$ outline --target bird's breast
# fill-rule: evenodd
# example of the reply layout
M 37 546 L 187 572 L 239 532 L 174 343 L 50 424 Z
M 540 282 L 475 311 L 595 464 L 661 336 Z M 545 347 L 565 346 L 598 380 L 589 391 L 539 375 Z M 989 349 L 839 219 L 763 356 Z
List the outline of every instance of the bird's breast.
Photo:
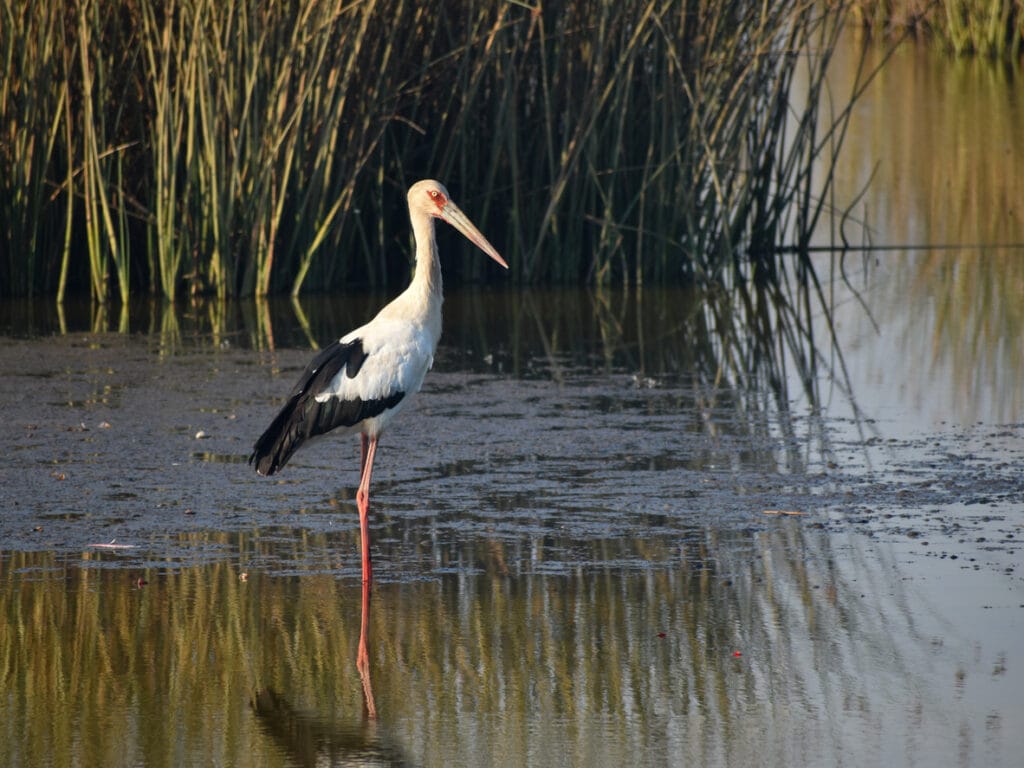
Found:
M 322 403 L 332 397 L 343 399 L 385 400 L 400 392 L 407 397 L 419 390 L 426 374 L 432 365 L 436 341 L 429 332 L 415 324 L 398 321 L 383 321 L 379 319 L 343 337 L 341 341 L 346 344 L 359 340 L 365 355 L 358 370 L 353 377 L 346 367 L 336 374 L 325 389 L 314 396 Z

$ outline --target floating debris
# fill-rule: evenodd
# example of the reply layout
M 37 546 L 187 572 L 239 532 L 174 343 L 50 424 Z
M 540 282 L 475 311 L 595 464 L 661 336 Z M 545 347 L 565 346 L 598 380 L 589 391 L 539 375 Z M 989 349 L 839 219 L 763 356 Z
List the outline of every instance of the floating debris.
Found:
M 94 543 L 86 545 L 93 548 L 110 549 L 131 549 L 136 547 L 136 545 L 130 544 L 125 544 L 117 543 L 116 538 L 107 543 Z
M 651 389 L 659 387 L 659 383 L 657 379 L 637 374 L 632 374 L 630 380 L 633 386 L 638 389 Z

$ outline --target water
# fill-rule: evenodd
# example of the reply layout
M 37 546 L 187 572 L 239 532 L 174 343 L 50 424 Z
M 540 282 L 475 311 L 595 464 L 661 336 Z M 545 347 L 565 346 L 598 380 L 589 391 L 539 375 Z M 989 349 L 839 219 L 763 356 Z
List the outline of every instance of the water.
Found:
M 1011 251 L 988 249 L 845 257 L 819 259 L 828 301 L 811 303 L 812 338 L 763 337 L 713 299 L 677 290 L 452 292 L 445 304 L 445 340 L 419 400 L 382 441 L 371 503 L 375 580 L 366 617 L 374 719 L 355 663 L 363 611 L 355 504 L 357 440 L 326 440 L 297 455 L 280 479 L 258 479 L 244 463 L 247 452 L 309 356 L 309 348 L 364 320 L 383 296 L 326 297 L 261 305 L 195 305 L 177 314 L 147 303 L 105 316 L 72 304 L 57 316 L 44 302 L 0 305 L 0 413 L 5 427 L 0 528 L 0 748 L 11 765 L 351 764 L 442 765 L 1017 765 L 1024 750 L 1024 588 L 1020 563 L 1024 526 L 1024 259 Z M 877 242 L 1022 242 L 1015 173 L 977 183 L 988 218 L 947 216 L 958 196 L 915 166 L 950 149 L 938 144 L 888 156 L 910 165 L 865 198 Z M 900 137 L 878 136 L 916 81 L 938 100 L 940 64 L 904 54 L 851 132 L 849 190 Z M 957 70 L 957 78 L 981 77 L 1000 106 L 972 130 L 993 132 L 1016 103 L 980 70 Z M 966 153 L 1003 145 L 950 139 Z M 989 168 L 1016 167 L 1020 154 L 1004 155 Z
M 213 327 L 203 313 L 178 318 L 176 334 L 141 328 L 129 335 L 83 331 L 0 341 L 0 412 L 9 429 L 0 480 L 5 491 L 0 568 L 3 747 L 15 762 L 174 765 L 191 762 L 282 765 L 354 762 L 396 764 L 811 764 L 848 762 L 1013 765 L 1021 748 L 1023 592 L 1019 570 L 1024 502 L 1019 472 L 1024 446 L 1016 358 L 994 340 L 975 350 L 984 361 L 964 383 L 947 349 L 932 360 L 906 327 L 934 331 L 913 301 L 889 290 L 930 265 L 908 259 L 872 268 L 863 293 L 886 330 L 880 336 L 850 302 L 838 302 L 849 378 L 822 364 L 815 404 L 796 381 L 784 408 L 774 392 L 709 384 L 704 359 L 691 353 L 697 309 L 679 292 L 516 294 L 453 294 L 447 305 L 451 332 L 417 404 L 382 443 L 373 507 L 374 584 L 368 630 L 376 719 L 369 719 L 356 665 L 361 595 L 354 491 L 358 451 L 354 440 L 325 441 L 298 455 L 279 481 L 257 478 L 243 462 L 250 445 L 308 356 L 288 305 L 270 307 L 267 322 Z M 891 381 L 909 375 L 874 349 L 891 342 L 900 360 L 913 351 L 932 374 L 928 397 Z M 327 299 L 308 304 L 309 329 L 358 306 Z M 1005 281 L 1017 265 L 1008 259 L 983 264 Z M 267 328 L 286 345 L 269 350 Z

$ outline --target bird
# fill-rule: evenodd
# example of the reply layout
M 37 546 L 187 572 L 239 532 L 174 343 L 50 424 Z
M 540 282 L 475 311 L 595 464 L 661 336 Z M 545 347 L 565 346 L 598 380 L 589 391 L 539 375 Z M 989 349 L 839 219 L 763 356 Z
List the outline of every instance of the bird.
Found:
M 508 270 L 508 263 L 457 206 L 442 183 L 428 178 L 411 185 L 407 197 L 410 220 L 415 240 L 415 269 L 409 286 L 369 322 L 344 335 L 321 350 L 306 367 L 278 413 L 255 443 L 249 461 L 259 475 L 268 476 L 282 470 L 296 450 L 312 439 L 333 431 L 360 435 L 360 479 L 356 497 L 360 518 L 362 577 L 364 583 L 372 581 L 368 520 L 370 483 L 379 438 L 392 419 L 400 413 L 420 388 L 432 362 L 442 329 L 442 278 L 434 221 L 439 219 L 453 226 L 495 262 Z

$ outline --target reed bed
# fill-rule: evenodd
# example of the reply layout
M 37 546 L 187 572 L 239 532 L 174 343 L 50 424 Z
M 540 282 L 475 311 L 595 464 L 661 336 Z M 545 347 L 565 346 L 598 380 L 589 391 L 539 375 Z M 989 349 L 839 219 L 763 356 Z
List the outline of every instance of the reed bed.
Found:
M 645 0 L 631 5 L 605 0 L 494 4 L 431 0 L 304 0 L 269 4 L 246 0 L 86 0 L 58 3 L 0 0 L 3 80 L 0 102 L 0 281 L 6 294 L 89 292 L 97 299 L 150 292 L 173 299 L 184 293 L 241 296 L 402 283 L 411 248 L 403 197 L 409 183 L 424 176 L 438 176 L 511 260 L 517 280 L 535 283 L 719 280 L 729 271 L 743 279 L 776 271 L 782 246 L 803 246 L 823 211 L 822 180 L 813 178 L 814 159 L 843 135 L 844 103 L 822 121 L 819 95 L 846 3 Z M 481 261 L 448 245 L 448 275 L 459 280 L 484 280 Z

